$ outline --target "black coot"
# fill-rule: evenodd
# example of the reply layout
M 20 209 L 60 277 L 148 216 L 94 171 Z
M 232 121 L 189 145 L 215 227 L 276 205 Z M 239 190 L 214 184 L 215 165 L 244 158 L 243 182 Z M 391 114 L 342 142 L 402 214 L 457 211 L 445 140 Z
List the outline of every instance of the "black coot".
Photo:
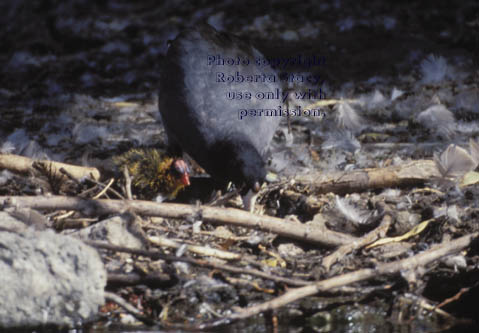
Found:
M 184 150 L 215 179 L 224 183 L 231 181 L 244 189 L 258 189 L 266 175 L 264 156 L 280 120 L 280 116 L 270 111 L 282 104 L 280 99 L 259 99 L 254 96 L 258 93 L 281 93 L 280 83 L 270 67 L 257 67 L 254 60 L 263 59 L 262 54 L 249 44 L 232 35 L 219 32 L 209 25 L 203 24 L 198 27 L 181 32 L 169 46 L 160 83 L 159 108 L 168 137 L 170 149 L 173 153 L 179 155 Z M 231 99 L 231 92 L 250 93 L 251 99 Z M 247 109 L 250 115 L 240 118 L 244 113 Z M 256 110 L 256 116 L 251 115 L 251 109 Z M 245 59 L 249 59 L 249 65 L 245 64 Z

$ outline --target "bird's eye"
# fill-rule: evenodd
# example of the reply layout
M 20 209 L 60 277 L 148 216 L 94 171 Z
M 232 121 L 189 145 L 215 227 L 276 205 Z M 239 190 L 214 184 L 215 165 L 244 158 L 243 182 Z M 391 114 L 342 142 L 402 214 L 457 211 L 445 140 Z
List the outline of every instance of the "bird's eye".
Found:
M 180 159 L 175 161 L 172 166 L 173 172 L 177 174 L 176 176 L 184 186 L 189 186 L 190 184 L 189 175 L 190 171 L 188 166 L 184 161 Z
M 188 165 L 182 160 L 176 160 L 174 163 L 174 170 L 180 174 L 189 174 L 190 172 Z

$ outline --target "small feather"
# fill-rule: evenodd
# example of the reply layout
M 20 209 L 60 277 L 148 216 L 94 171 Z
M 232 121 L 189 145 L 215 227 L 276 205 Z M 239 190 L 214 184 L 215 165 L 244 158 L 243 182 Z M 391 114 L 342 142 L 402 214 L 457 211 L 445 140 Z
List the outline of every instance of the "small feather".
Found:
M 478 162 L 474 160 L 472 156 L 464 149 L 455 145 L 451 144 L 447 148 L 440 156 L 435 155 L 434 159 L 436 163 L 436 167 L 444 178 L 453 177 L 457 177 L 461 176 L 470 171 L 474 170 L 477 166 Z
M 336 207 L 341 214 L 348 220 L 354 223 L 359 224 L 363 224 L 366 222 L 370 215 L 369 213 L 365 213 L 358 210 L 348 203 L 346 199 L 343 199 L 338 196 L 336 196 Z
M 346 102 L 342 102 L 337 104 L 336 104 L 335 108 L 336 112 L 336 117 L 335 115 L 336 122 L 339 128 L 350 130 L 356 130 L 360 128 L 362 124 L 362 119 L 350 104 Z
M 426 59 L 421 62 L 420 67 L 422 75 L 422 81 L 425 83 L 437 83 L 443 81 L 446 77 L 448 70 L 448 66 L 447 62 L 445 58 L 441 56 L 438 57 L 434 55 L 429 55 Z
M 454 135 L 455 119 L 453 115 L 445 106 L 441 104 L 437 104 L 430 107 L 420 113 L 417 117 L 417 121 L 423 126 L 429 129 L 434 131 L 435 133 L 448 139 Z
M 404 91 L 400 90 L 395 87 L 394 88 L 391 94 L 391 101 L 393 101 L 398 98 L 404 94 Z
M 367 102 L 367 108 L 369 109 L 373 109 L 378 108 L 384 106 L 386 99 L 382 93 L 378 90 L 375 90 L 371 95 Z

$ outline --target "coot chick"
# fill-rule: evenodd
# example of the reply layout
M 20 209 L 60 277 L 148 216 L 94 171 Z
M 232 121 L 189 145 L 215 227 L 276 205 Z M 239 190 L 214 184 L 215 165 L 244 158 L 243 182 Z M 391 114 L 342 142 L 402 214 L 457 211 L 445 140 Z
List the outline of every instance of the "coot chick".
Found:
M 190 185 L 189 174 L 189 169 L 186 163 L 181 159 L 176 159 L 156 149 L 134 148 L 123 154 L 114 158 L 113 161 L 119 170 L 126 166 L 132 179 L 132 186 L 140 196 L 150 199 L 157 197 L 161 201 L 175 199 L 179 192 Z
M 239 117 L 241 110 L 262 109 L 277 109 L 282 100 L 267 99 L 261 100 L 256 98 L 256 93 L 281 92 L 280 84 L 264 78 L 263 73 L 271 77 L 273 70 L 268 67 L 256 67 L 255 59 L 264 59 L 263 55 L 248 43 L 231 34 L 219 32 L 207 24 L 202 24 L 195 28 L 183 31 L 170 44 L 165 61 L 160 83 L 159 106 L 161 117 L 167 133 L 170 150 L 179 156 L 184 150 L 215 179 L 223 184 L 231 181 L 241 188 L 244 195 L 250 188 L 257 192 L 266 175 L 265 163 L 263 159 L 280 120 L 278 115 Z M 231 99 L 231 92 L 251 93 L 251 99 Z M 256 81 L 236 79 L 239 75 L 245 78 L 252 75 L 261 78 Z M 249 66 L 243 61 L 231 61 L 249 59 Z

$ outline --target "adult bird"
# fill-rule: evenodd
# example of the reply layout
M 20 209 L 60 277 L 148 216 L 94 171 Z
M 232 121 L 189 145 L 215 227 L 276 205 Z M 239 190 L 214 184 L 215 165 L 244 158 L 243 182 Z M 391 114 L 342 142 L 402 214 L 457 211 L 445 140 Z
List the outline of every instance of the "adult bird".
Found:
M 160 114 L 167 134 L 170 151 L 177 155 L 186 152 L 214 178 L 224 184 L 231 181 L 241 188 L 244 195 L 249 190 L 248 198 L 257 191 L 267 175 L 264 158 L 281 117 L 272 110 L 277 110 L 282 99 L 267 99 L 260 96 L 269 93 L 281 94 L 281 87 L 279 81 L 272 68 L 256 65 L 255 60 L 264 60 L 264 56 L 250 44 L 233 35 L 221 32 L 206 24 L 202 24 L 197 27 L 181 32 L 169 45 L 160 82 L 159 105 Z M 243 195 L 246 209 L 250 209 L 249 204 Z M 249 116 L 239 117 L 246 112 Z

